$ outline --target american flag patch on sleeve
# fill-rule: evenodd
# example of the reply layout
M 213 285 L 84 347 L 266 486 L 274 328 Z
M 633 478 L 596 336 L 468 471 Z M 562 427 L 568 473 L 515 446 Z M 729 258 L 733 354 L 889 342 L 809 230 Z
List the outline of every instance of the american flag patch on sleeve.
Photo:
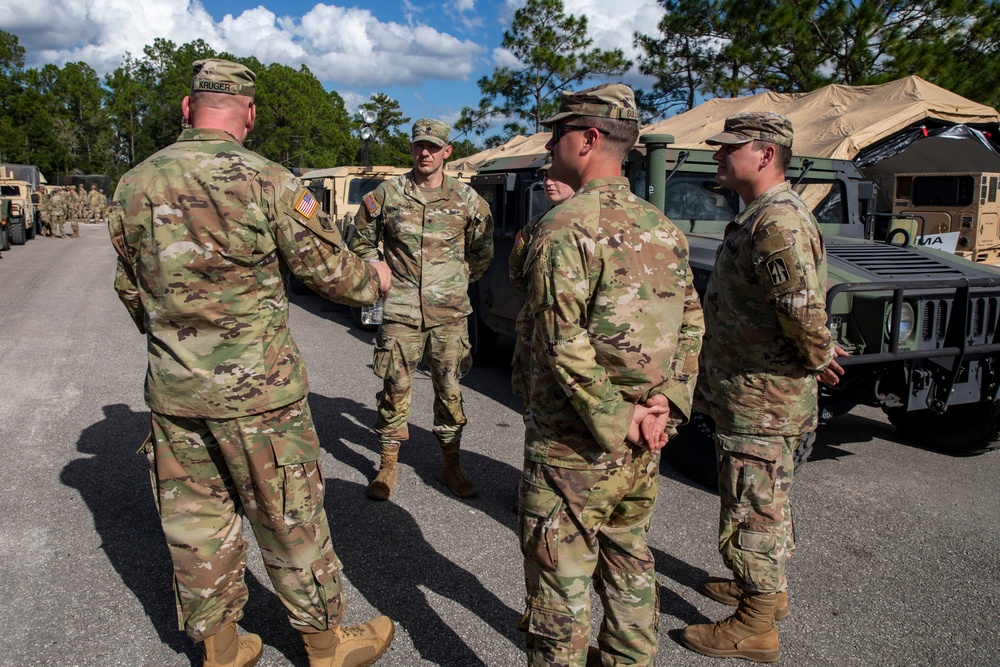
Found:
M 311 218 L 317 207 L 318 203 L 316 199 L 307 191 L 304 191 L 294 209 L 308 219 Z

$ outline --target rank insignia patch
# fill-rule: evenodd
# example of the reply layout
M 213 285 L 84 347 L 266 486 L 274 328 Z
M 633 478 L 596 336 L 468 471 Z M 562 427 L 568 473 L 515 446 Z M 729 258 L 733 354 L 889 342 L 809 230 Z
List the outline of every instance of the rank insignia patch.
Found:
M 768 263 L 768 270 L 773 286 L 781 285 L 789 280 L 789 274 L 786 266 L 782 258 L 776 258 Z
M 295 209 L 307 219 L 311 218 L 318 205 L 317 200 L 307 191 L 302 194 L 302 195 L 298 203 L 296 204 Z

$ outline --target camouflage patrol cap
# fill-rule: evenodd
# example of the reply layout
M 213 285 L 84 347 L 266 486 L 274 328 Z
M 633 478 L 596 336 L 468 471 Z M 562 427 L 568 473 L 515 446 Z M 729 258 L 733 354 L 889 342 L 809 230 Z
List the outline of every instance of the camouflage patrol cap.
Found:
M 536 170 L 536 174 L 544 176 L 551 169 L 552 165 L 552 159 L 550 155 L 546 160 L 544 164 Z
M 602 84 L 578 92 L 562 91 L 560 95 L 560 105 L 558 113 L 543 121 L 542 125 L 548 126 L 566 118 L 574 116 L 587 116 L 638 121 L 638 113 L 632 88 L 622 84 Z
M 193 62 L 193 69 L 192 92 L 212 92 L 253 97 L 255 92 L 255 81 L 256 77 L 253 71 L 241 64 L 230 61 L 218 59 L 206 59 Z
M 793 130 L 791 122 L 786 116 L 769 112 L 745 112 L 731 115 L 726 119 L 723 132 L 704 140 L 710 145 L 729 145 L 744 144 L 754 140 L 760 140 L 784 146 L 791 148 L 793 141 Z
M 411 143 L 423 141 L 439 146 L 446 146 L 449 142 L 450 129 L 448 125 L 439 120 L 427 118 L 423 118 L 416 121 L 412 126 Z

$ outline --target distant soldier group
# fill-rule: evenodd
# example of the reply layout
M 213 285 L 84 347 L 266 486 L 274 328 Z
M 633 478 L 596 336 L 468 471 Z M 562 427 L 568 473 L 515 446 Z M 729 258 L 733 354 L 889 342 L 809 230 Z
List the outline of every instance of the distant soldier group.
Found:
M 108 206 L 107 198 L 103 191 L 92 183 L 88 193 L 82 184 L 75 186 L 53 186 L 39 190 L 39 209 L 43 235 L 60 238 L 64 236 L 76 239 L 79 235 L 79 225 L 81 221 L 90 224 L 100 223 L 106 219 Z M 64 225 L 67 221 L 71 226 L 72 233 L 64 235 Z

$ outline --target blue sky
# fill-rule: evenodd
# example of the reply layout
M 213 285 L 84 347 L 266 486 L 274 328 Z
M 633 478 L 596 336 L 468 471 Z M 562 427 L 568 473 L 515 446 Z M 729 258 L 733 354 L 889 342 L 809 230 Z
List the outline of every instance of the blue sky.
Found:
M 352 2 L 329 0 L 329 4 L 301 0 L 6 0 L 7 9 L 0 14 L 0 28 L 16 35 L 27 52 L 27 65 L 34 68 L 46 63 L 87 62 L 101 75 L 116 69 L 126 51 L 137 54 L 159 36 L 180 44 L 200 38 L 219 50 L 298 67 L 305 63 L 329 90 L 337 90 L 351 111 L 375 93 L 382 92 L 399 101 L 404 114 L 414 119 L 430 115 L 453 123 L 464 106 L 475 106 L 480 97 L 476 80 L 513 59 L 499 47 L 503 31 L 509 27 L 514 12 L 525 0 L 467 0 Z M 620 48 L 634 58 L 632 35 L 637 29 L 651 34 L 663 12 L 656 0 L 563 0 L 566 13 L 587 16 L 595 47 Z M 633 72 L 623 80 L 634 86 L 648 86 L 650 82 Z

